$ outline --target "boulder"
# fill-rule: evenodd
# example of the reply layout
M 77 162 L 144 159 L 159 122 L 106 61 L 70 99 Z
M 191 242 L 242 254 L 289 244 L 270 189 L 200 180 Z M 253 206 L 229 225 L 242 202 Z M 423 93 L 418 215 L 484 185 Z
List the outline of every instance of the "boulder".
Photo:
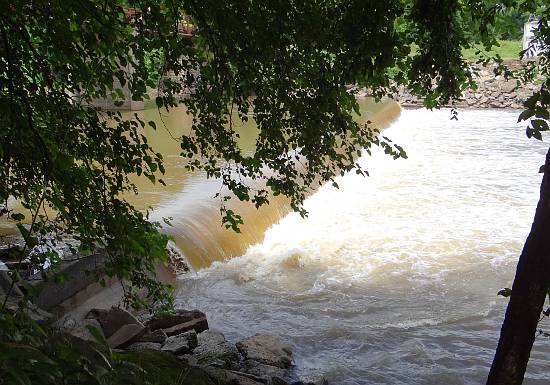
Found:
M 0 262 L 4 268 L 0 269 L 0 295 L 5 296 L 10 292 L 10 297 L 21 298 L 25 297 L 21 291 L 18 285 L 14 284 L 9 274 L 9 270 L 1 260 Z
M 173 336 L 192 330 L 199 333 L 204 331 L 208 329 L 208 325 L 205 317 L 198 319 L 193 319 L 187 322 L 181 323 L 165 329 L 161 329 L 169 336 Z
M 209 377 L 215 384 L 220 385 L 266 385 L 269 383 L 266 379 L 257 377 L 249 374 L 225 369 L 217 368 L 210 366 L 200 366 L 200 369 L 209 376 Z
M 38 307 L 32 303 L 27 302 L 23 311 L 28 317 L 39 324 L 44 325 L 51 324 L 55 319 L 54 315 Z M 20 302 L 25 300 L 12 294 L 6 300 L 6 296 L 0 289 L 0 306 L 6 301 L 5 309 L 12 312 L 16 312 L 21 310 Z
M 193 352 L 193 357 L 196 358 L 197 362 L 204 365 L 208 365 L 225 368 L 226 369 L 239 369 L 239 354 L 237 348 L 232 344 L 227 341 L 222 333 L 210 330 L 208 330 L 198 334 L 198 345 Z
M 321 377 L 312 382 L 310 380 L 309 382 L 299 381 L 291 383 L 290 385 L 330 385 L 324 376 L 321 376 Z
M 282 342 L 279 338 L 271 334 L 263 333 L 259 333 L 255 335 L 237 343 L 236 346 L 240 353 L 248 360 L 253 360 L 263 364 L 274 366 L 285 369 L 289 368 L 292 363 L 292 352 L 290 347 Z
M 279 377 L 273 377 L 271 380 L 271 381 L 270 385 L 291 385 L 286 381 Z M 312 384 L 299 384 L 302 385 L 314 385 Z M 293 383 L 292 385 L 294 385 Z
M 197 347 L 198 341 L 196 331 L 192 330 L 175 336 L 168 337 L 162 346 L 162 351 L 171 353 L 177 355 L 188 353 Z
M 143 325 L 139 324 L 125 324 L 113 334 L 107 338 L 108 345 L 112 348 L 123 348 L 134 342 L 139 336 L 143 334 L 146 329 Z
M 177 335 L 190 330 L 193 330 L 198 333 L 202 332 L 208 329 L 208 324 L 206 316 L 204 313 L 197 310 L 190 311 L 178 309 L 174 314 L 155 316 L 146 322 L 146 325 L 153 331 L 160 329 L 163 329 L 165 333 L 169 336 Z
M 33 299 L 34 303 L 41 308 L 45 310 L 52 311 L 59 305 L 61 305 L 64 301 L 71 300 L 72 307 L 82 303 L 90 297 L 86 292 L 88 287 L 92 285 L 99 286 L 97 274 L 89 274 L 89 271 L 95 271 L 105 264 L 106 254 L 100 253 L 89 255 L 85 257 L 81 256 L 72 260 L 61 260 L 58 269 L 59 274 L 66 278 L 61 283 L 54 280 L 43 280 L 40 271 L 28 278 L 28 283 L 37 289 L 38 294 Z
M 288 370 L 276 366 L 268 365 L 264 364 L 255 360 L 247 359 L 244 363 L 242 371 L 256 376 L 268 379 L 278 378 L 283 379 L 288 376 Z
M 75 337 L 88 341 L 97 341 L 88 328 L 93 326 L 100 335 L 104 337 L 101 326 L 97 320 L 93 319 L 86 319 L 78 321 L 70 317 L 66 317 L 58 321 L 53 325 L 58 330 L 63 333 L 68 333 Z
M 144 325 L 134 316 L 126 310 L 118 307 L 113 307 L 110 309 L 92 309 L 86 316 L 87 319 L 95 319 L 99 321 L 103 330 L 104 335 L 108 339 L 116 332 L 125 325 L 133 324 L 138 325 L 144 328 Z

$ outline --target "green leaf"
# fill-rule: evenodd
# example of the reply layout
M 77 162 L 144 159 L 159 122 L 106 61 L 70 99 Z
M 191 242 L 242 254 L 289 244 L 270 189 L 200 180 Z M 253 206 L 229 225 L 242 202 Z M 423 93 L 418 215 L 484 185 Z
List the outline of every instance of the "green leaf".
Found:
M 157 96 L 155 100 L 156 105 L 159 109 L 163 107 L 164 103 L 163 98 L 159 96 Z
M 11 218 L 16 221 L 21 221 L 25 219 L 25 216 L 21 213 L 13 213 L 12 215 L 11 213 Z
M 102 333 L 100 333 L 98 329 L 95 326 L 91 325 L 86 325 L 86 328 L 89 332 L 94 338 L 97 342 L 101 344 L 101 345 L 108 346 L 107 342 Z
M 503 288 L 505 289 L 502 289 L 496 294 L 504 297 L 510 297 L 512 292 L 513 291 L 509 288 Z
M 522 121 L 528 120 L 530 118 L 535 115 L 535 110 L 533 109 L 527 109 L 523 111 L 522 111 L 518 118 L 518 123 Z
M 535 119 L 530 121 L 534 129 L 538 131 L 548 131 L 549 129 L 548 123 L 544 120 L 539 119 Z

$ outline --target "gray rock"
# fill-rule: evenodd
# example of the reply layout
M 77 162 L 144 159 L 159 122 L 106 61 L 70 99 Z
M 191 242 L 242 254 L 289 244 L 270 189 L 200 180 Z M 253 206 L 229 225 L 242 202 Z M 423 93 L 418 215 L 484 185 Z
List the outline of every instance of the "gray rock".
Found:
M 201 370 L 208 375 L 213 382 L 219 385 L 265 385 L 269 383 L 266 379 L 257 377 L 252 375 L 236 371 L 212 367 L 213 366 L 200 366 Z
M 97 285 L 98 277 L 94 274 L 86 274 L 90 271 L 95 271 L 103 265 L 107 257 L 105 254 L 99 253 L 80 258 L 75 261 L 61 261 L 59 267 L 59 273 L 65 277 L 64 281 L 60 283 L 53 280 L 41 280 L 41 273 L 37 273 L 30 277 L 29 284 L 37 288 L 38 293 L 33 300 L 36 305 L 45 310 L 52 311 L 57 306 L 69 299 L 74 299 L 78 305 L 87 299 L 86 290 L 90 285 Z M 81 293 L 80 300 L 76 301 L 76 297 Z
M 0 294 L 5 298 L 8 292 L 10 292 L 10 297 L 21 298 L 25 297 L 17 284 L 13 284 L 13 282 L 9 274 L 8 270 L 0 270 Z M 0 261 L 2 264 L 4 263 Z M 11 293 L 10 291 L 11 288 Z
M 321 377 L 312 382 L 312 381 L 307 382 L 301 381 L 294 382 L 289 385 L 330 385 L 324 376 L 321 376 Z
M 28 316 L 33 320 L 40 324 L 48 324 L 52 323 L 55 319 L 54 315 L 46 311 L 31 303 L 28 303 L 25 311 Z
M 290 385 L 288 382 L 283 379 L 279 377 L 273 377 L 270 382 L 270 385 Z M 302 385 L 310 385 L 310 384 L 299 384 Z M 311 385 L 314 385 L 312 383 Z M 293 383 L 292 385 L 294 385 Z
M 184 362 L 189 366 L 199 366 L 199 364 L 195 357 L 190 354 L 184 354 L 182 355 L 178 355 L 177 358 Z
M 227 369 L 239 369 L 239 354 L 237 348 L 226 340 L 224 335 L 222 333 L 210 330 L 208 330 L 198 334 L 198 346 L 193 350 L 193 355 L 200 364 L 221 367 Z
M 126 350 L 131 351 L 160 351 L 161 349 L 161 345 L 160 343 L 150 342 L 138 342 L 130 345 L 126 348 Z
M 256 361 L 267 365 L 276 366 L 285 369 L 290 367 L 292 363 L 292 353 L 291 348 L 287 345 L 282 343 L 280 339 L 273 335 L 265 333 L 259 333 L 255 335 L 237 343 L 236 346 L 239 351 L 246 359 Z
M 98 321 L 94 319 L 86 319 L 77 321 L 70 317 L 66 317 L 56 322 L 54 326 L 58 331 L 71 334 L 72 336 L 88 341 L 98 341 L 92 334 L 89 329 L 89 327 L 93 327 L 100 335 L 104 337 L 103 334 L 102 329 Z
M 123 326 L 125 325 L 132 324 L 138 325 L 144 328 L 143 324 L 134 316 L 126 310 L 118 307 L 113 307 L 110 309 L 92 309 L 86 316 L 87 319 L 97 319 L 101 325 L 104 334 L 106 338 L 109 338 Z
M 49 324 L 53 322 L 55 318 L 52 314 L 44 310 L 29 302 L 25 304 L 24 313 L 31 319 L 36 322 L 40 324 Z M 0 304 L 2 304 L 6 301 L 6 309 L 11 311 L 16 312 L 21 310 L 20 302 L 24 300 L 13 295 L 11 295 L 6 299 L 6 294 L 0 293 Z
M 168 337 L 162 346 L 162 351 L 168 352 L 176 355 L 188 353 L 198 346 L 198 341 L 196 331 L 192 330 L 175 336 Z
M 288 376 L 288 370 L 276 366 L 268 365 L 264 364 L 255 360 L 247 359 L 244 363 L 242 371 L 256 376 L 265 378 L 269 379 L 278 378 L 283 379 Z

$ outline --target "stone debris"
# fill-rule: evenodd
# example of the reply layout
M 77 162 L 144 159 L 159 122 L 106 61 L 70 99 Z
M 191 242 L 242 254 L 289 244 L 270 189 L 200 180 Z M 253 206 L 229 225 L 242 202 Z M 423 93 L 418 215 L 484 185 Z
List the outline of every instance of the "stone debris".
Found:
M 87 319 L 97 319 L 101 325 L 104 335 L 108 339 L 116 332 L 125 325 L 133 324 L 138 325 L 144 328 L 144 326 L 136 317 L 126 310 L 118 307 L 113 307 L 110 309 L 92 309 L 86 316 Z
M 170 266 L 174 272 L 174 273 L 178 275 L 187 273 L 191 271 L 188 263 L 185 257 L 179 248 L 175 244 L 173 241 L 168 241 L 166 248 L 167 252 L 170 262 Z
M 146 330 L 144 326 L 140 324 L 126 324 L 121 327 L 113 334 L 107 338 L 108 345 L 112 348 L 122 348 L 130 344 L 142 334 Z
M 53 326 L 58 330 L 63 333 L 68 333 L 74 336 L 87 341 L 97 341 L 96 337 L 90 332 L 89 327 L 93 327 L 97 332 L 100 336 L 104 336 L 101 326 L 96 319 L 86 319 L 78 321 L 70 317 L 66 317 L 62 319 L 57 321 Z
M 150 351 L 148 350 L 156 351 L 160 351 L 162 346 L 160 343 L 150 342 L 138 342 L 130 345 L 126 348 L 126 350 L 131 351 Z
M 210 330 L 206 330 L 198 335 L 198 345 L 193 352 L 193 356 L 199 364 L 208 365 L 229 369 L 238 369 L 240 360 L 239 353 L 235 345 L 231 344 L 227 341 L 222 333 Z
M 146 322 L 146 326 L 150 328 L 151 331 L 162 329 L 169 336 L 177 335 L 190 330 L 193 330 L 198 333 L 205 331 L 209 328 L 207 319 L 205 314 L 197 310 L 190 311 L 179 309 L 174 314 L 155 316 Z
M 282 342 L 279 338 L 271 334 L 265 333 L 259 333 L 255 335 L 237 343 L 236 346 L 240 353 L 248 360 L 256 361 L 263 364 L 277 367 L 287 369 L 292 365 L 292 351 L 290 347 Z
M 523 109 L 523 102 L 536 91 L 541 87 L 533 83 L 518 86 L 515 79 L 506 79 L 503 75 L 495 76 L 494 71 L 496 67 L 493 63 L 485 67 L 478 64 L 471 64 L 470 67 L 474 74 L 473 78 L 478 88 L 474 90 L 466 90 L 463 95 L 462 99 L 455 101 L 451 104 L 446 105 L 446 107 L 494 108 Z M 394 97 L 402 106 L 409 107 L 422 107 L 423 101 L 410 93 L 407 89 L 401 86 Z M 521 65 L 521 61 L 517 60 L 511 60 L 506 63 L 513 71 L 519 69 Z M 364 89 L 357 93 L 360 96 L 369 96 L 369 91 Z
M 97 340 L 87 328 L 92 325 L 106 340 L 110 347 L 120 352 L 126 351 L 147 354 L 159 354 L 163 357 L 173 357 L 183 365 L 196 371 L 210 383 L 221 385 L 327 385 L 326 380 L 319 382 L 301 382 L 292 371 L 292 349 L 278 337 L 267 333 L 260 333 L 239 342 L 235 345 L 227 341 L 221 332 L 209 330 L 206 315 L 199 311 L 177 310 L 175 314 L 157 315 L 141 321 L 128 311 L 117 307 L 109 309 L 92 309 L 83 320 L 76 320 L 68 316 L 57 321 L 54 325 L 60 332 L 69 333 L 75 340 L 84 344 L 84 340 Z
M 244 361 L 244 364 L 242 370 L 245 372 L 259 377 L 276 378 L 284 379 L 284 378 L 288 377 L 288 370 L 281 368 L 277 366 L 267 365 L 254 360 L 248 359 Z
M 146 343 L 149 342 L 163 344 L 165 340 L 166 340 L 168 336 L 167 335 L 162 329 L 159 329 L 151 332 L 149 328 L 147 328 L 147 331 L 141 336 L 137 339 L 136 338 L 136 342 L 142 342 Z
M 177 355 L 189 353 L 198 346 L 198 340 L 196 332 L 193 330 L 184 333 L 173 336 L 168 337 L 162 346 L 161 350 L 167 352 Z

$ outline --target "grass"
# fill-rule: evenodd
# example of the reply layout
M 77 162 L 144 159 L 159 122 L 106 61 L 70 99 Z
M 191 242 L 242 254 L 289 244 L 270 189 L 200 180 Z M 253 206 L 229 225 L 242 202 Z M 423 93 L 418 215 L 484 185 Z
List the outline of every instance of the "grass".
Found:
M 508 41 L 510 40 L 501 40 L 498 47 L 493 47 L 492 53 L 498 53 L 504 60 L 515 59 L 519 59 L 519 54 L 522 49 L 522 41 L 520 40 Z M 472 48 L 463 50 L 463 55 L 466 60 L 476 60 L 477 58 L 475 53 L 477 49 L 475 48 Z

